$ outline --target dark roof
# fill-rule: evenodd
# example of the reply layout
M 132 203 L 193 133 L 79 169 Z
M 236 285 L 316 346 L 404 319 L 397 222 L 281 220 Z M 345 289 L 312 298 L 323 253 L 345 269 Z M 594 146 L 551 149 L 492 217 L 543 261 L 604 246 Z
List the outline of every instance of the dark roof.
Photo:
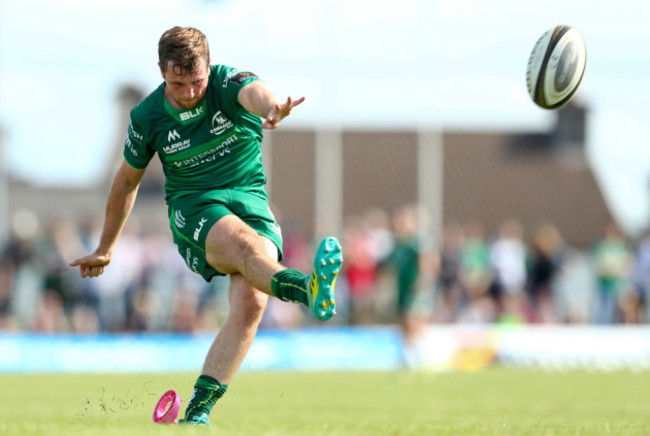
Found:
M 606 225 L 612 218 L 598 185 L 580 149 L 570 150 L 558 148 L 551 136 L 509 133 L 475 133 L 449 132 L 444 135 L 444 223 L 456 223 L 480 222 L 488 234 L 494 234 L 502 221 L 509 218 L 519 219 L 529 237 L 537 226 L 546 222 L 554 223 L 568 243 L 583 247 L 589 245 L 601 237 Z
M 552 135 L 523 133 L 444 132 L 443 223 L 481 223 L 488 235 L 494 235 L 503 220 L 517 218 L 529 237 L 538 225 L 548 222 L 555 224 L 567 242 L 583 248 L 599 239 L 606 225 L 612 218 L 593 173 L 585 161 L 581 147 L 571 149 L 559 148 Z M 370 208 L 378 207 L 390 212 L 397 206 L 417 201 L 417 133 L 413 131 L 343 131 L 343 217 L 361 214 Z M 290 217 L 310 234 L 314 227 L 314 202 L 315 136 L 313 131 L 284 131 L 273 132 L 271 169 L 271 199 L 283 217 Z
M 593 174 L 586 162 L 580 147 L 573 147 L 568 154 L 566 148 L 558 148 L 554 135 L 505 132 L 444 132 L 443 137 L 443 223 L 467 224 L 477 222 L 483 225 L 487 235 L 493 235 L 502 221 L 508 218 L 518 218 L 529 237 L 537 225 L 546 222 L 554 223 L 568 242 L 577 246 L 586 247 L 600 238 L 607 224 L 612 218 Z M 372 207 L 392 212 L 396 207 L 417 201 L 418 132 L 405 130 L 381 131 L 349 130 L 342 132 L 343 150 L 343 218 L 363 213 Z M 302 229 L 308 237 L 313 236 L 315 224 L 315 202 L 316 134 L 314 130 L 278 130 L 270 133 L 271 147 L 264 159 L 269 159 L 270 199 L 281 222 L 288 220 Z M 9 207 L 11 211 L 23 207 L 34 209 L 44 219 L 60 208 L 74 216 L 102 213 L 109 184 L 77 189 L 50 189 L 11 183 Z M 147 217 L 166 217 L 161 181 L 162 172 L 153 170 L 151 179 L 144 183 L 134 213 Z

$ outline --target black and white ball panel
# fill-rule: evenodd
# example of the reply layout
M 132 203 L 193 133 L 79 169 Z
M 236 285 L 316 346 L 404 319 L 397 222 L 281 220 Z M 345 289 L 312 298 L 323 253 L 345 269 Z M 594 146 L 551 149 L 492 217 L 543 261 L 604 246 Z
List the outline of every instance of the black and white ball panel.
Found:
M 586 65 L 586 50 L 584 42 L 579 32 L 575 29 L 569 26 L 560 25 L 544 33 L 538 40 L 534 46 L 528 62 L 526 78 L 527 86 L 530 97 L 538 106 L 547 109 L 553 109 L 558 108 L 569 102 L 578 89 L 583 78 Z

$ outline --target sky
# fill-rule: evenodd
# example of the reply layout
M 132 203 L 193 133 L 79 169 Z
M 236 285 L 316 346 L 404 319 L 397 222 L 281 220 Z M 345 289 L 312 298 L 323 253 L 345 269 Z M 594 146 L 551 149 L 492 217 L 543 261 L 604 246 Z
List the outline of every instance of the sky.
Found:
M 85 0 L 0 0 L 0 124 L 4 133 L 4 153 L 11 176 L 43 186 L 74 186 L 97 183 L 117 139 L 126 134 L 115 130 L 117 88 L 127 82 L 152 91 L 161 81 L 157 65 L 157 41 L 161 33 L 174 25 L 189 25 L 199 28 L 209 37 L 213 61 L 257 72 L 278 95 L 307 96 L 307 100 L 282 124 L 288 128 L 315 127 L 424 128 L 512 131 L 545 131 L 553 125 L 554 113 L 536 107 L 528 97 L 524 76 L 530 50 L 543 32 L 561 23 L 579 29 L 587 46 L 587 70 L 576 99 L 589 107 L 586 155 L 613 213 L 626 230 L 634 234 L 650 224 L 650 128 L 648 124 L 650 89 L 650 2 L 641 0 L 619 1 L 562 1 L 526 2 L 518 0 L 402 0 L 395 2 L 356 0 L 279 0 L 271 3 L 248 0 L 119 0 L 90 2 Z

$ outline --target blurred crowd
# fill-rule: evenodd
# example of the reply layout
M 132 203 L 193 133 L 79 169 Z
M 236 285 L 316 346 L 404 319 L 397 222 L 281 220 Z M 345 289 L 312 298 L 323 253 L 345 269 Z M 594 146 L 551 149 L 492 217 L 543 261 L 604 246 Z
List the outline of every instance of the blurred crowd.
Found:
M 496 323 L 637 324 L 650 322 L 647 300 L 650 284 L 650 236 L 631 242 L 613 222 L 603 229 L 602 238 L 589 247 L 570 247 L 552 222 L 527 230 L 515 219 L 504 220 L 495 234 L 487 234 L 480 223 L 447 224 L 438 241 L 431 238 L 427 218 L 420 208 L 405 206 L 391 213 L 376 209 L 346 219 L 342 238 L 346 263 L 337 283 L 337 316 L 328 325 L 394 324 L 416 316 L 422 323 L 492 324 Z M 168 234 L 142 226 L 134 215 L 130 218 L 115 250 L 113 261 L 101 277 L 82 279 L 67 263 L 95 249 L 101 228 L 101 219 L 80 223 L 62 217 L 43 224 L 30 211 L 20 211 L 13 218 L 10 239 L 0 249 L 0 331 L 70 332 L 81 333 L 112 332 L 192 332 L 217 330 L 228 314 L 228 277 L 218 277 L 207 283 L 187 268 Z M 285 266 L 310 272 L 314 244 L 294 222 L 283 223 Z M 271 299 L 260 328 L 292 328 L 315 324 L 305 307 Z

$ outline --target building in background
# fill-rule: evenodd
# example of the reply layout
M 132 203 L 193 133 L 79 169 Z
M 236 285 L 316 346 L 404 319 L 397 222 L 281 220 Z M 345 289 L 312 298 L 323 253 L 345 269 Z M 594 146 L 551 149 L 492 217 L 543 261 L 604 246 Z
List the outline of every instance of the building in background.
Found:
M 371 129 L 319 130 L 315 129 L 265 131 L 264 157 L 269 181 L 269 195 L 280 220 L 303 233 L 308 240 L 325 233 L 341 234 L 344 221 L 374 208 L 390 213 L 400 205 L 418 203 L 426 206 L 433 219 L 432 236 L 437 241 L 443 225 L 481 222 L 487 234 L 494 234 L 505 219 L 515 218 L 523 224 L 525 238 L 530 238 L 535 228 L 546 222 L 554 223 L 568 244 L 584 248 L 595 242 L 613 217 L 585 157 L 585 108 L 570 105 L 558 110 L 555 128 L 545 133 L 513 132 L 446 131 Z M 43 187 L 9 179 L 7 200 L 9 217 L 19 210 L 31 210 L 44 222 L 63 215 L 81 221 L 102 215 L 110 182 L 121 159 L 129 109 L 144 95 L 136 88 L 126 86 L 119 90 L 114 154 L 100 182 L 92 186 L 62 187 Z M 158 159 L 153 159 L 143 180 L 133 214 L 154 227 L 163 230 L 167 224 L 162 171 Z

